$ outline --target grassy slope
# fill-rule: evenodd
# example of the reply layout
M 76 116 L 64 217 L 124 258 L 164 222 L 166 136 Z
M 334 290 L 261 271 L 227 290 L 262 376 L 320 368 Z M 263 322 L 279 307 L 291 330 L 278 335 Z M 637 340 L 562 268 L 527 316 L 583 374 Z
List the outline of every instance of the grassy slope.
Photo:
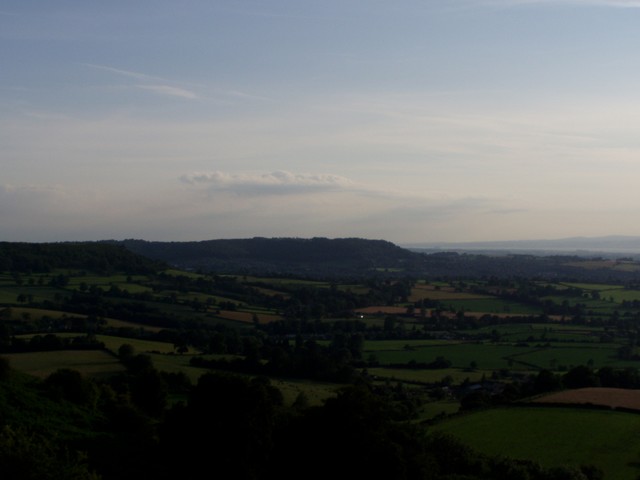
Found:
M 640 449 L 640 415 L 608 411 L 561 408 L 525 408 L 494 409 L 456 417 L 433 428 L 452 434 L 482 453 L 534 460 L 546 466 L 593 464 L 604 470 L 606 479 L 627 480 L 636 479 L 640 471 L 637 465 Z

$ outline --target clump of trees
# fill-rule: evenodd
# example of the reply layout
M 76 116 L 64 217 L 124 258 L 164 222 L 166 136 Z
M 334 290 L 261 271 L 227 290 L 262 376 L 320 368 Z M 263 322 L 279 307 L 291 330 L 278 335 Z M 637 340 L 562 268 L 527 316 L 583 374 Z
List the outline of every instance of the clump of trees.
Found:
M 281 341 L 259 338 L 247 338 L 244 347 L 244 357 L 231 360 L 223 359 L 205 359 L 201 357 L 195 357 L 191 358 L 191 364 L 195 366 L 221 370 L 255 374 L 259 375 L 303 378 L 341 383 L 350 383 L 358 376 L 353 362 L 361 359 L 363 347 L 363 337 L 358 334 L 335 336 L 333 342 L 327 346 L 323 346 L 313 340 L 304 340 L 299 336 L 293 346 L 286 340 Z

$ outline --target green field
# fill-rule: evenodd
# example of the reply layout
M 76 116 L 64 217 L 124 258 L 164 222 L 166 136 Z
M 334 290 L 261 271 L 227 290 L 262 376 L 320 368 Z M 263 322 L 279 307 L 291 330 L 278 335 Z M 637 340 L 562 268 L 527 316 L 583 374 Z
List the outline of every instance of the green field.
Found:
M 609 284 L 584 283 L 571 283 L 563 282 L 558 285 L 592 291 L 594 290 L 601 291 L 607 291 L 625 288 L 621 285 Z
M 449 415 L 456 413 L 459 409 L 460 403 L 454 400 L 444 400 L 442 401 L 430 402 L 423 404 L 420 408 L 419 421 L 430 420 L 438 416 Z
M 555 369 L 560 366 L 569 367 L 580 365 L 589 365 L 595 368 L 600 368 L 605 366 L 620 367 L 632 366 L 637 368 L 640 362 L 627 361 L 623 361 L 616 356 L 618 348 L 615 346 L 607 345 L 601 346 L 596 344 L 591 346 L 567 344 L 554 344 L 551 347 L 539 349 L 533 349 L 515 357 L 514 360 L 526 362 L 534 365 L 540 368 Z
M 307 399 L 309 406 L 319 406 L 323 404 L 325 400 L 335 396 L 337 391 L 342 385 L 320 382 L 315 382 L 304 380 L 282 379 L 271 379 L 271 384 L 276 387 L 282 392 L 284 399 L 284 405 L 291 406 L 302 392 Z
M 640 291 L 638 290 L 617 289 L 611 291 L 601 292 L 601 296 L 607 298 L 611 297 L 615 303 L 621 303 L 624 301 L 640 301 Z
M 601 343 L 590 329 L 583 330 L 566 328 L 550 329 L 546 333 L 549 339 L 555 339 L 552 343 L 541 341 L 540 334 L 545 331 L 521 325 L 511 325 L 498 327 L 503 335 L 501 343 L 481 342 L 469 342 L 434 340 L 398 341 L 369 341 L 365 343 L 364 358 L 372 356 L 384 367 L 393 364 L 404 364 L 414 361 L 418 363 L 430 363 L 440 356 L 449 361 L 455 369 L 466 369 L 475 361 L 475 369 L 489 371 L 507 368 L 514 370 L 526 371 L 542 369 L 565 370 L 578 365 L 589 365 L 597 369 L 605 366 L 620 367 L 638 367 L 640 362 L 620 359 L 617 354 L 620 345 L 613 343 Z M 516 345 L 516 341 L 525 342 L 526 336 L 535 335 L 536 341 Z M 434 374 L 427 371 L 419 376 L 430 379 L 441 370 L 436 370 Z M 417 381 L 431 381 L 417 378 L 418 374 L 414 372 L 409 375 Z
M 175 353 L 175 348 L 173 344 L 165 342 L 154 341 L 139 339 L 127 338 L 104 335 L 96 335 L 97 339 L 105 344 L 105 347 L 113 352 L 117 352 L 120 346 L 125 343 L 133 346 L 135 353 L 146 353 L 157 352 L 166 354 L 167 353 Z
M 91 351 L 57 351 L 9 354 L 2 355 L 10 359 L 12 367 L 22 372 L 37 376 L 43 377 L 60 368 L 70 368 L 78 370 L 88 375 L 107 373 L 112 373 L 123 369 L 116 355 L 121 345 L 126 344 L 133 346 L 135 354 L 147 354 L 151 356 L 154 366 L 160 370 L 172 372 L 179 371 L 185 371 L 189 377 L 196 380 L 206 369 L 194 369 L 189 364 L 192 355 L 177 355 L 173 344 L 164 342 L 104 335 L 96 335 L 96 339 L 105 344 L 106 349 L 111 352 L 97 350 Z M 75 333 L 56 333 L 60 337 L 74 337 L 83 334 Z M 35 334 L 19 336 L 27 339 Z M 197 370 L 197 373 L 190 372 Z
M 229 275 L 235 278 L 239 281 L 254 283 L 258 282 L 262 283 L 266 283 L 276 287 L 280 285 L 287 286 L 302 286 L 325 287 L 330 287 L 330 282 L 311 280 L 298 279 L 294 278 L 274 277 L 239 276 L 235 275 Z
M 65 351 L 4 354 L 2 356 L 9 359 L 11 367 L 18 371 L 40 378 L 44 378 L 59 369 L 67 368 L 76 370 L 90 377 L 100 377 L 124 371 L 124 368 L 116 356 L 105 351 L 95 350 L 91 351 Z M 211 370 L 191 366 L 190 361 L 193 355 L 183 355 L 173 354 L 173 345 L 167 343 L 102 335 L 97 335 L 98 340 L 104 343 L 109 350 L 116 352 L 123 343 L 133 345 L 135 353 L 144 353 L 150 356 L 154 366 L 160 371 L 186 374 L 193 384 L 197 383 L 199 377 Z M 286 405 L 292 405 L 300 393 L 304 393 L 310 406 L 319 406 L 328 398 L 334 396 L 340 385 L 330 383 L 285 379 L 272 379 L 272 384 L 281 390 Z M 234 357 L 229 355 L 209 355 L 205 358 L 218 357 Z M 74 336 L 78 334 L 57 334 L 61 336 Z
M 89 351 L 57 351 L 26 353 L 4 354 L 2 356 L 9 359 L 11 367 L 23 373 L 43 378 L 62 368 L 74 369 L 88 376 L 97 377 L 116 373 L 124 370 L 118 359 L 104 350 L 91 350 Z
M 495 299 L 495 297 L 481 294 L 456 291 L 450 288 L 446 289 L 436 289 L 416 287 L 412 291 L 408 301 L 413 302 L 424 299 L 435 300 L 445 303 L 455 300 L 468 300 Z
M 373 340 L 365 342 L 365 351 L 368 352 L 391 351 L 401 351 L 407 348 L 414 349 L 418 349 L 423 347 L 446 346 L 457 345 L 462 342 L 458 341 L 451 342 L 444 340 L 419 340 L 404 339 L 400 340 Z
M 638 464 L 640 453 L 640 415 L 608 411 L 564 408 L 526 408 L 495 409 L 458 416 L 437 425 L 434 430 L 450 433 L 482 453 L 534 460 L 546 467 L 568 465 L 592 464 L 604 470 L 606 479 L 617 480 L 635 480 L 640 472 Z
M 47 286 L 29 286 L 25 285 L 21 286 L 11 285 L 0 286 L 0 304 L 10 305 L 17 303 L 17 299 L 20 294 L 26 294 L 31 295 L 31 300 L 37 302 L 47 300 L 51 300 L 58 294 L 63 294 L 66 292 L 64 289 Z
M 149 353 L 154 367 L 160 371 L 172 373 L 183 373 L 190 379 L 193 384 L 196 384 L 201 375 L 208 372 L 209 370 L 205 368 L 192 367 L 189 362 L 193 356 L 191 355 L 172 355 L 153 353 Z
M 514 324 L 492 325 L 472 330 L 465 330 L 464 334 L 474 337 L 479 337 L 491 335 L 498 333 L 501 342 L 529 342 L 532 337 L 534 342 L 545 342 L 551 339 L 559 341 L 574 341 L 582 343 L 596 343 L 600 342 L 600 337 L 604 332 L 604 327 L 593 327 L 554 323 L 524 324 Z
M 445 308 L 451 308 L 456 311 L 480 312 L 487 313 L 525 315 L 538 315 L 542 313 L 542 308 L 522 304 L 512 301 L 488 297 L 490 298 L 467 299 L 440 301 Z
M 453 363 L 451 367 L 460 368 L 468 368 L 472 362 L 476 362 L 477 368 L 488 370 L 496 370 L 509 367 L 509 357 L 532 350 L 531 348 L 508 345 L 499 345 L 475 343 L 456 344 L 416 347 L 409 350 L 387 351 L 381 350 L 369 352 L 365 346 L 365 358 L 368 353 L 374 353 L 381 366 L 400 363 L 407 363 L 413 360 L 419 363 L 428 363 L 433 361 L 438 357 L 443 357 Z
M 490 376 L 492 373 L 480 370 L 467 371 L 469 370 L 452 368 L 442 369 L 400 369 L 376 367 L 367 369 L 368 373 L 376 379 L 388 379 L 392 381 L 396 381 L 427 383 L 436 383 L 441 381 L 446 377 L 450 377 L 453 383 L 457 384 L 461 383 L 467 379 L 473 382 L 481 381 L 483 375 Z

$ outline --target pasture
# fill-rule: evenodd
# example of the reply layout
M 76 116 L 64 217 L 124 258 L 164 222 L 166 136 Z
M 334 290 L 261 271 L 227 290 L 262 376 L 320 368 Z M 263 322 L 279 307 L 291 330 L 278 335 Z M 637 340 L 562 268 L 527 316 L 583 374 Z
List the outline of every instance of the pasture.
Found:
M 536 461 L 546 467 L 591 464 L 603 469 L 606 479 L 635 480 L 640 472 L 638 461 L 640 450 L 640 415 L 610 411 L 562 408 L 513 407 L 488 410 L 456 416 L 433 427 L 433 430 L 449 433 L 480 452 L 488 454 Z
M 5 314 L 7 319 L 14 320 L 18 320 L 35 324 L 36 322 L 48 320 L 64 320 L 70 322 L 79 319 L 83 320 L 88 319 L 86 315 L 63 311 L 26 307 L 11 307 L 8 313 Z M 104 318 L 104 326 L 111 328 L 118 328 L 132 329 L 140 331 L 159 332 L 164 328 L 141 324 L 133 322 L 109 318 Z
M 77 351 L 57 351 L 4 354 L 2 356 L 9 359 L 10 365 L 18 371 L 40 378 L 44 378 L 59 369 L 63 368 L 76 370 L 90 377 L 98 377 L 113 374 L 124 370 L 124 368 L 116 357 L 103 350 Z
M 580 283 L 565 283 L 551 284 L 559 290 L 571 288 L 576 288 L 582 290 L 585 296 L 579 297 L 543 297 L 546 299 L 551 299 L 557 303 L 561 303 L 565 300 L 571 305 L 578 303 L 584 303 L 587 309 L 601 312 L 609 313 L 614 309 L 619 307 L 624 301 L 640 301 L 640 290 L 631 288 L 626 288 L 622 285 L 610 284 Z M 600 298 L 593 298 L 592 295 L 595 295 Z
M 152 352 L 154 353 L 147 353 L 151 358 L 153 365 L 157 370 L 170 373 L 184 373 L 190 380 L 195 385 L 202 374 L 208 373 L 209 369 L 191 366 L 189 362 L 194 355 L 187 355 L 163 354 Z
M 283 396 L 285 406 L 292 406 L 301 393 L 307 400 L 309 406 L 321 406 L 328 398 L 335 397 L 340 386 L 342 385 L 322 382 L 315 382 L 303 380 L 272 378 L 270 383 L 280 390 Z
M 436 417 L 454 414 L 459 410 L 460 404 L 454 400 L 440 400 L 442 401 L 427 402 L 421 406 L 418 421 L 425 421 L 433 419 Z
M 454 368 L 436 369 L 403 369 L 393 368 L 375 367 L 367 369 L 368 374 L 376 380 L 384 380 L 414 383 L 424 383 L 429 384 L 441 382 L 446 379 L 455 384 L 459 384 L 467 380 L 474 382 L 480 381 L 484 374 L 488 376 L 492 373 L 480 370 L 458 369 Z
M 593 291 L 607 291 L 621 289 L 625 288 L 621 285 L 609 284 L 584 283 L 563 282 L 557 285 L 573 288 L 577 288 L 582 290 Z
M 630 289 L 616 289 L 614 290 L 608 291 L 603 295 L 609 298 L 609 297 L 616 303 L 621 303 L 625 301 L 633 302 L 634 301 L 640 301 L 640 290 Z M 601 292 L 601 297 L 603 294 Z
M 456 345 L 462 342 L 458 341 L 434 340 L 420 340 L 402 339 L 400 340 L 376 340 L 366 341 L 364 349 L 366 352 L 393 351 L 411 350 L 418 349 L 423 347 L 444 346 Z
M 281 286 L 301 286 L 324 287 L 330 287 L 330 282 L 281 277 L 267 277 L 243 276 L 231 275 L 234 277 L 240 282 L 257 283 L 263 283 L 268 284 L 274 287 Z
M 471 330 L 465 330 L 464 333 L 472 337 L 480 338 L 490 336 L 497 336 L 503 342 L 512 342 L 516 343 L 523 342 L 572 341 L 583 343 L 591 343 L 600 342 L 600 337 L 604 332 L 604 327 L 599 327 L 579 326 L 566 324 L 554 323 L 508 323 L 510 324 L 492 325 Z
M 539 307 L 522 304 L 511 300 L 502 299 L 494 297 L 482 297 L 484 298 L 462 299 L 458 299 L 443 301 L 441 303 L 445 309 L 452 309 L 456 311 L 472 312 L 477 316 L 483 314 L 495 314 L 526 315 L 540 315 L 543 310 Z
M 175 348 L 173 344 L 165 342 L 131 338 L 127 338 L 105 335 L 96 335 L 97 340 L 105 344 L 105 348 L 115 353 L 116 353 L 122 344 L 130 344 L 134 349 L 134 353 L 147 353 L 156 352 L 166 354 L 175 352 Z
M 538 315 L 542 313 L 541 308 L 523 304 L 513 300 L 501 298 L 491 295 L 461 291 L 449 285 L 439 285 L 419 283 L 412 289 L 409 299 L 412 303 L 424 300 L 436 301 L 440 303 L 444 309 L 449 309 L 455 311 L 473 312 L 476 316 L 488 313 L 493 314 L 534 315 Z
M 478 369 L 489 370 L 497 370 L 509 367 L 517 368 L 508 358 L 533 349 L 523 347 L 519 347 L 512 345 L 500 345 L 476 343 L 442 343 L 430 346 L 414 346 L 400 350 L 382 350 L 368 351 L 369 342 L 365 346 L 365 356 L 370 353 L 374 353 L 381 366 L 393 364 L 406 364 L 413 360 L 418 363 L 432 363 L 436 358 L 441 357 L 452 362 L 452 367 L 459 368 L 468 368 L 474 361 Z
M 103 275 L 88 275 L 83 273 L 74 275 L 69 278 L 68 288 L 75 290 L 84 290 L 91 286 L 100 288 L 104 290 L 108 290 L 112 287 L 116 287 L 124 291 L 131 293 L 138 293 L 147 292 L 151 293 L 153 291 L 150 287 L 140 284 L 149 281 L 148 276 L 138 275 L 130 276 L 125 274 Z
M 619 344 L 598 342 L 593 336 L 591 329 L 575 332 L 570 328 L 558 330 L 566 333 L 567 341 L 554 331 L 547 334 L 550 341 L 542 342 L 537 332 L 535 341 L 527 343 L 517 343 L 524 341 L 524 335 L 531 335 L 534 330 L 524 325 L 501 326 L 503 334 L 509 332 L 513 335 L 503 335 L 501 343 L 486 342 L 431 340 L 366 341 L 364 349 L 364 359 L 372 354 L 383 368 L 395 364 L 405 364 L 414 361 L 418 363 L 430 363 L 440 356 L 449 361 L 454 369 L 468 369 L 473 361 L 476 369 L 489 371 L 507 368 L 511 370 L 526 371 L 545 369 L 563 371 L 578 365 L 589 365 L 596 369 L 607 366 L 616 367 L 638 367 L 640 362 L 632 360 L 623 360 L 618 357 Z
M 516 361 L 526 362 L 540 368 L 555 370 L 562 366 L 568 368 L 579 365 L 589 365 L 595 368 L 600 368 L 606 366 L 619 367 L 634 366 L 638 367 L 638 362 L 620 360 L 617 356 L 618 346 L 607 345 L 601 346 L 597 344 L 588 345 L 564 344 L 552 344 L 552 346 L 540 348 L 535 348 L 525 351 L 521 354 L 513 357 Z

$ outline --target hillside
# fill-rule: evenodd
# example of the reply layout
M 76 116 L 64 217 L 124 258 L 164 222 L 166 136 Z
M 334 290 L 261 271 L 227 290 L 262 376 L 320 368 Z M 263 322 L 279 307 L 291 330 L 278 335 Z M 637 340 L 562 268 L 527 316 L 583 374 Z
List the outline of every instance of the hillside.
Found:
M 168 242 L 129 240 L 114 242 L 137 254 L 171 264 L 179 268 L 229 274 L 286 275 L 315 278 L 356 277 L 379 275 L 400 277 L 467 278 L 493 277 L 500 278 L 531 277 L 549 279 L 569 279 L 573 280 L 635 282 L 640 279 L 640 263 L 630 259 L 609 259 L 571 255 L 529 255 L 504 252 L 499 254 L 486 254 L 467 252 L 418 252 L 400 247 L 388 241 L 353 238 L 328 239 L 324 238 L 267 238 L 258 237 L 249 239 L 224 239 L 193 242 Z
M 115 271 L 131 273 L 148 273 L 164 268 L 167 264 L 184 269 L 227 274 L 286 275 L 318 279 L 379 276 L 392 277 L 470 278 L 494 277 L 499 278 L 519 278 L 526 277 L 604 282 L 640 282 L 640 262 L 630 258 L 609 259 L 598 256 L 588 257 L 572 255 L 539 255 L 507 253 L 437 252 L 416 252 L 398 246 L 388 241 L 353 238 L 328 239 L 324 238 L 267 238 L 257 237 L 248 239 L 224 239 L 188 242 L 167 242 L 135 240 L 88 242 L 31 243 L 0 242 L 0 270 L 19 272 L 49 272 L 59 268 L 78 268 L 100 273 Z
M 138 240 L 125 240 L 118 243 L 135 253 L 154 259 L 161 260 L 181 268 L 223 271 L 233 273 L 251 272 L 255 274 L 273 273 L 280 274 L 313 274 L 314 276 L 369 273 L 373 271 L 391 269 L 412 270 L 412 262 L 418 262 L 422 256 L 383 240 L 370 240 L 355 238 L 344 238 L 338 239 L 316 238 L 307 239 L 297 238 L 266 238 L 256 237 L 249 239 L 224 239 L 195 242 L 162 242 Z
M 0 242 L 0 271 L 27 272 L 49 272 L 59 268 L 79 268 L 95 272 L 106 273 L 110 271 L 119 271 L 131 273 L 147 273 L 156 270 L 161 267 L 161 262 L 151 260 L 132 252 L 121 245 L 114 245 L 106 243 L 88 242 L 31 243 L 7 242 Z

